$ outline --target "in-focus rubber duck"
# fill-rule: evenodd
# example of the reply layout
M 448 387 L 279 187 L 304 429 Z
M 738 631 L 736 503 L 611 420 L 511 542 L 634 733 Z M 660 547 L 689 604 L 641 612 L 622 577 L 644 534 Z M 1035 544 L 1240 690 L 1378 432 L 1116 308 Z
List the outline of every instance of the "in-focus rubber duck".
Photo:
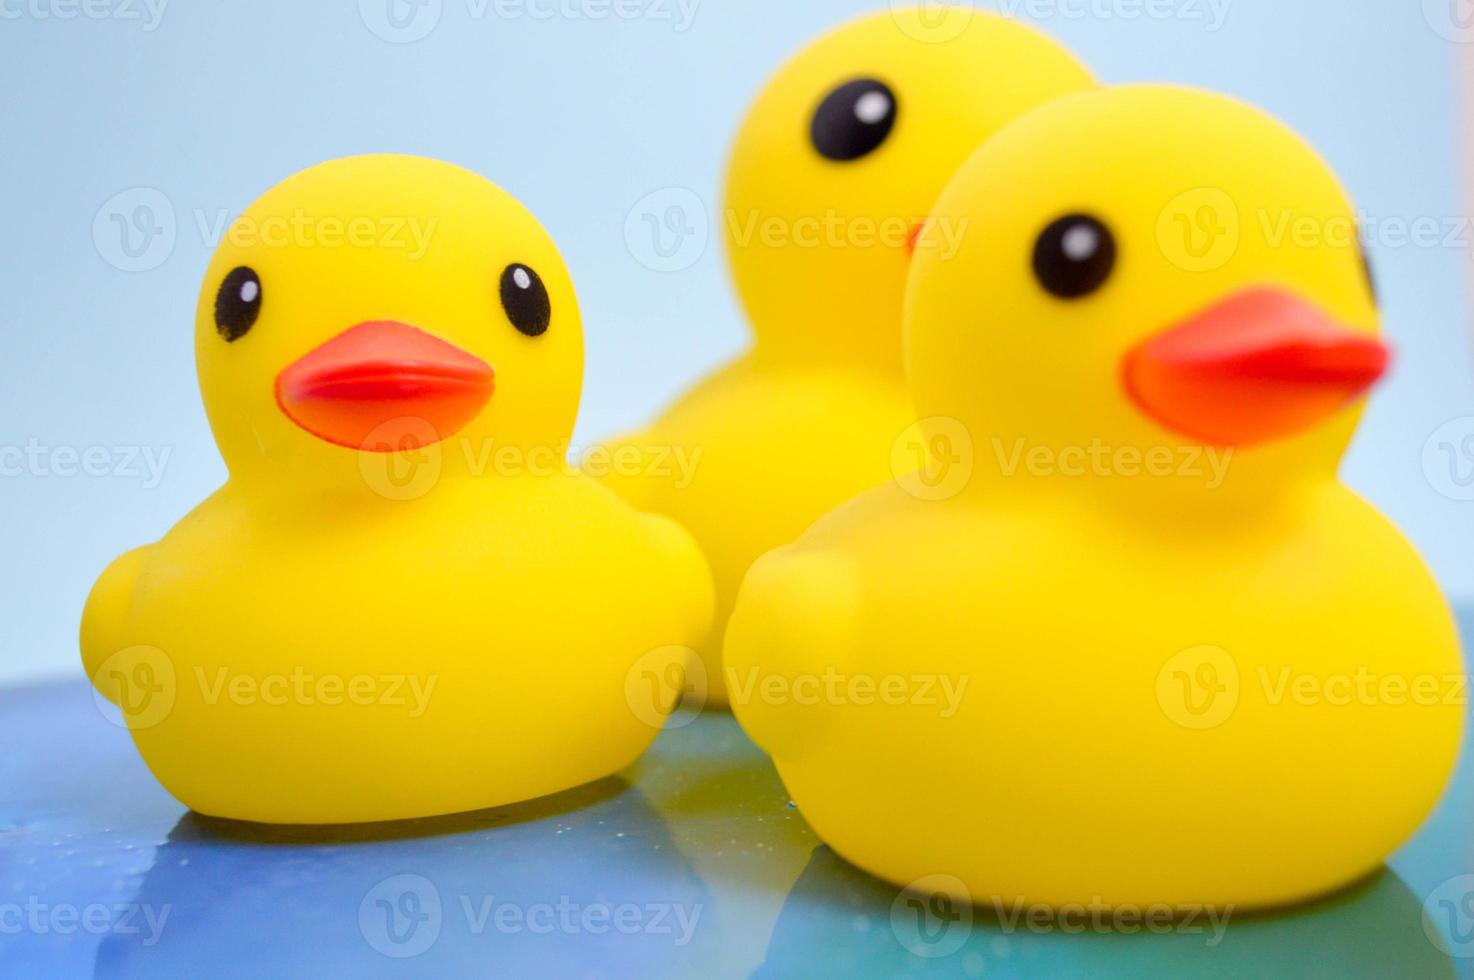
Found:
M 778 72 L 753 104 L 736 138 L 727 173 L 723 222 L 731 271 L 755 336 L 750 351 L 693 386 L 645 431 L 613 440 L 614 447 L 640 446 L 652 466 L 615 468 L 607 482 L 639 508 L 673 516 L 696 536 L 712 567 L 719 602 L 711 638 L 701 645 L 709 704 L 726 703 L 726 682 L 720 666 L 720 640 L 742 575 L 757 556 L 792 539 L 831 507 L 892 477 L 892 449 L 915 418 L 905 387 L 900 338 L 901 306 L 911 254 L 950 254 L 962 229 L 941 226 L 922 234 L 921 223 L 946 181 L 983 139 L 1024 111 L 1046 100 L 1093 85 L 1089 71 L 1060 45 L 1032 28 L 994 15 L 962 11 L 936 22 L 925 8 L 900 7 L 851 22 L 812 43 Z M 658 464 L 677 449 L 692 462 L 688 469 Z
M 753 566 L 742 588 L 725 647 L 733 675 L 757 693 L 733 699 L 739 722 L 772 755 L 799 808 L 820 836 L 855 864 L 889 880 L 983 903 L 1265 906 L 1302 900 L 1365 876 L 1416 829 L 1442 792 L 1461 738 L 1463 680 L 1455 625 L 1429 569 L 1392 523 L 1337 480 L 1337 466 L 1361 413 L 1361 398 L 1389 364 L 1349 198 L 1314 150 L 1276 120 L 1226 97 L 1166 86 L 1131 86 L 1070 96 L 1029 113 L 982 146 L 941 196 L 934 214 L 971 227 L 955 257 L 917 256 L 906 305 L 907 364 L 923 427 L 963 476 L 944 500 L 900 480 L 856 498 Z
M 159 541 L 116 559 L 92 590 L 80 631 L 83 660 L 100 691 L 120 706 L 144 760 L 175 798 L 206 815 L 276 823 L 359 823 L 458 812 L 546 795 L 613 773 L 641 754 L 658 729 L 638 709 L 640 660 L 667 647 L 687 647 L 710 628 L 711 587 L 698 547 L 672 520 L 640 513 L 565 462 L 582 383 L 583 333 L 572 281 L 552 240 L 529 212 L 504 191 L 469 170 L 423 158 L 375 154 L 310 167 L 269 190 L 233 223 L 209 264 L 197 311 L 196 350 L 202 397 L 230 479 Z

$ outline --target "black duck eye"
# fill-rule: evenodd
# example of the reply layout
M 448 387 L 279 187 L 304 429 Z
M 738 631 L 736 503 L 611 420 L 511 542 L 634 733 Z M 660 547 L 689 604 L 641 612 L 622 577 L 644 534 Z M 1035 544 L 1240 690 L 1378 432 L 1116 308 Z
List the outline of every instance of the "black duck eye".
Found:
M 841 85 L 824 98 L 816 110 L 811 122 L 811 139 L 818 152 L 825 158 L 836 161 L 852 161 L 863 157 L 874 151 L 887 139 L 896 121 L 898 105 L 894 94 L 888 86 L 874 79 L 858 79 Z
M 243 336 L 252 328 L 260 314 L 262 302 L 262 288 L 257 272 L 248 267 L 238 267 L 227 274 L 217 294 L 215 305 L 215 320 L 218 332 L 228 342 L 233 342 Z
M 551 309 L 549 295 L 540 277 L 528 266 L 515 262 L 505 269 L 500 279 L 500 298 L 507 316 L 516 329 L 527 336 L 534 337 L 541 335 L 548 329 L 551 317 Z
M 1096 218 L 1083 214 L 1072 214 L 1054 221 L 1041 234 L 1036 244 L 1033 259 L 1033 268 L 1037 279 L 1046 291 L 1061 299 L 1080 299 L 1100 289 L 1108 280 L 1115 266 L 1117 255 L 1116 243 L 1109 229 Z

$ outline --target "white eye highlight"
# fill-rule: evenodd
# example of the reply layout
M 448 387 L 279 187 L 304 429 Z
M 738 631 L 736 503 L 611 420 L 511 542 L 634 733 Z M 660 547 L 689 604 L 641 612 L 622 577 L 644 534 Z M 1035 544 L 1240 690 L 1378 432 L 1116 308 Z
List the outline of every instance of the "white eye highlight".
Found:
M 854 108 L 856 118 L 868 125 L 873 125 L 880 122 L 889 116 L 892 104 L 891 100 L 884 92 L 872 91 L 861 96 L 856 102 Z

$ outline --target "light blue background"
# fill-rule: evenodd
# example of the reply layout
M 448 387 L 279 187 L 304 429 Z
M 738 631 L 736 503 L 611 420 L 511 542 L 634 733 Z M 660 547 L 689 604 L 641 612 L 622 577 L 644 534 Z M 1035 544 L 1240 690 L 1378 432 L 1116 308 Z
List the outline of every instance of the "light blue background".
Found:
M 0 236 L 0 446 L 106 447 L 114 464 L 125 446 L 169 453 L 162 482 L 150 488 L 142 476 L 0 476 L 4 558 L 0 560 L 0 679 L 77 670 L 74 628 L 94 575 L 123 549 L 156 538 L 224 478 L 195 390 L 190 331 L 199 278 L 212 246 L 196 222 L 237 212 L 274 181 L 325 158 L 367 151 L 405 151 L 449 159 L 491 176 L 537 212 L 562 247 L 580 292 L 588 335 L 588 374 L 579 441 L 640 422 L 690 380 L 746 343 L 715 241 L 688 270 L 659 274 L 636 261 L 623 232 L 631 207 L 652 192 L 681 186 L 713 201 L 732 128 L 767 74 L 809 38 L 850 15 L 884 6 L 884 0 L 699 0 L 687 30 L 675 1 L 639 0 L 651 17 L 593 19 L 599 0 L 526 0 L 532 10 L 580 9 L 586 16 L 541 18 L 473 0 L 444 0 L 436 28 L 416 43 L 390 43 L 369 30 L 356 0 L 173 0 L 152 30 L 144 0 L 87 0 L 104 18 L 60 18 L 76 0 L 0 0 Z M 1230 91 L 1277 112 L 1319 145 L 1373 218 L 1456 220 L 1462 210 L 1457 130 L 1459 61 L 1468 48 L 1448 40 L 1447 0 L 1229 0 L 1222 28 L 1211 31 L 1208 0 L 1177 0 L 1172 17 L 1151 17 L 1161 0 L 1001 0 L 1076 48 L 1106 80 L 1170 79 Z M 1443 423 L 1474 414 L 1465 295 L 1466 247 L 1397 247 L 1373 241 L 1389 333 L 1400 351 L 1396 374 L 1378 393 L 1344 473 L 1411 533 L 1454 594 L 1474 595 L 1474 570 L 1465 555 L 1474 533 L 1474 504 L 1450 500 L 1446 460 L 1425 467 L 1424 446 Z M 110 265 L 93 239 L 94 217 L 113 195 L 141 186 L 162 192 L 178 221 L 172 248 L 157 268 L 129 274 Z M 1444 433 L 1474 436 L 1474 421 Z

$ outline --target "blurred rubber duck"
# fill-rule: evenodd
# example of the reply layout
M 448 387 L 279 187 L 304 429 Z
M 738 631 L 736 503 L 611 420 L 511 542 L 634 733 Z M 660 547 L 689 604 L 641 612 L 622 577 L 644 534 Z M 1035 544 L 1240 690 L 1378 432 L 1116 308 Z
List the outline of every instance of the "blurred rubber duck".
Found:
M 1351 202 L 1315 151 L 1274 119 L 1229 98 L 1169 86 L 1131 86 L 1071 96 L 1034 111 L 982 146 L 940 198 L 934 214 L 972 227 L 955 257 L 917 256 L 905 309 L 908 367 L 923 427 L 944 450 L 928 466 L 962 471 L 961 480 L 895 481 L 836 509 L 793 544 L 759 560 L 744 583 L 726 642 L 732 675 L 761 693 L 733 701 L 739 722 L 770 753 L 806 820 L 843 856 L 883 878 L 985 902 L 1267 906 L 1305 899 L 1365 876 L 1414 831 L 1441 794 L 1461 739 L 1463 680 L 1454 622 L 1428 569 L 1397 529 L 1335 476 L 1367 391 L 1389 363 Z M 1324 234 L 1276 235 L 1286 219 Z M 832 679 L 815 698 L 800 684 L 812 676 Z
M 613 773 L 641 754 L 658 729 L 631 706 L 642 691 L 641 662 L 652 651 L 689 645 L 709 628 L 712 602 L 708 572 L 693 540 L 667 518 L 642 515 L 564 461 L 582 383 L 583 329 L 571 279 L 551 238 L 512 196 L 470 171 L 424 158 L 380 154 L 336 160 L 307 169 L 271 189 L 236 220 L 210 262 L 197 312 L 196 345 L 200 387 L 230 479 L 160 541 L 122 556 L 103 574 L 88 600 L 81 631 L 82 658 L 98 689 L 120 706 L 144 760 L 173 796 L 206 815 L 276 823 L 347 823 L 458 812 L 541 796 Z
M 901 306 L 911 254 L 949 254 L 961 229 L 946 227 L 922 235 L 920 223 L 948 178 L 980 142 L 1017 115 L 1050 98 L 1093 85 L 1089 71 L 1060 45 L 1028 26 L 981 12 L 936 21 L 925 7 L 900 7 L 846 24 L 805 48 L 772 78 L 743 121 L 729 161 L 724 207 L 728 259 L 756 341 L 747 353 L 690 388 L 645 431 L 613 440 L 612 447 L 638 447 L 650 466 L 613 468 L 607 483 L 638 507 L 674 517 L 697 537 L 711 565 L 719 601 L 712 636 L 700 646 L 711 704 L 726 703 L 726 683 L 720 664 L 721 637 L 742 576 L 756 557 L 793 538 L 834 505 L 893 476 L 892 449 L 915 418 L 905 386 L 900 337 Z M 656 465 L 683 450 L 689 466 Z

